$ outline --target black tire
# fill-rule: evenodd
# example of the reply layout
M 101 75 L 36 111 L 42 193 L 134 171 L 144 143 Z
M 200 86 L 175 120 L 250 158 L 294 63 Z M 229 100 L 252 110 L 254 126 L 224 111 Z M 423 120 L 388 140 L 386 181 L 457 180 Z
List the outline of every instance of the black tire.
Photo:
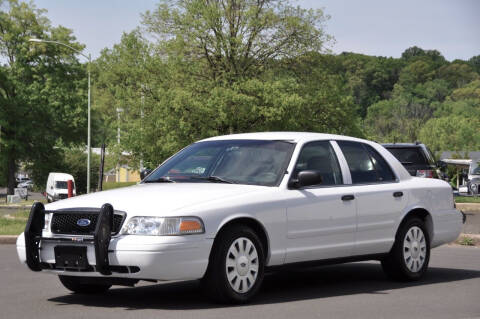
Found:
M 256 233 L 252 229 L 247 226 L 239 225 L 234 225 L 223 230 L 215 240 L 210 256 L 209 264 L 206 273 L 201 282 L 202 288 L 207 297 L 217 302 L 224 303 L 228 303 L 241 304 L 250 301 L 258 292 L 263 280 L 265 263 L 265 252 L 261 241 Z M 234 290 L 229 281 L 227 275 L 226 263 L 229 250 L 236 240 L 247 237 L 255 247 L 258 258 L 258 270 L 254 284 L 244 293 L 240 293 Z
M 82 282 L 82 277 L 68 276 L 59 275 L 60 282 L 62 283 L 64 287 L 71 291 L 75 293 L 82 294 L 97 294 L 105 292 L 113 285 L 105 284 L 98 284 L 88 283 Z
M 423 221 L 415 216 L 402 223 L 397 233 L 393 247 L 387 256 L 381 262 L 384 271 L 391 279 L 403 281 L 413 281 L 418 280 L 423 277 L 427 270 L 430 256 L 430 240 L 428 232 Z M 423 259 L 423 263 L 421 266 L 417 266 L 418 270 L 412 271 L 407 264 L 408 255 L 403 255 L 408 253 L 408 248 L 404 248 L 404 241 L 407 234 L 411 229 L 417 229 L 413 227 L 418 227 L 423 233 L 425 244 L 425 255 Z M 419 256 L 417 260 L 421 260 L 421 257 Z

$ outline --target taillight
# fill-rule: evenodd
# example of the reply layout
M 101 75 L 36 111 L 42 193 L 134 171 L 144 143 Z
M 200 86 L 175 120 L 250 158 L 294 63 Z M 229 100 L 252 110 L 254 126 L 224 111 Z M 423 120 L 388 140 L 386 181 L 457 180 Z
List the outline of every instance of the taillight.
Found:
M 429 178 L 433 178 L 433 170 L 417 170 L 416 172 L 416 176 L 419 177 Z

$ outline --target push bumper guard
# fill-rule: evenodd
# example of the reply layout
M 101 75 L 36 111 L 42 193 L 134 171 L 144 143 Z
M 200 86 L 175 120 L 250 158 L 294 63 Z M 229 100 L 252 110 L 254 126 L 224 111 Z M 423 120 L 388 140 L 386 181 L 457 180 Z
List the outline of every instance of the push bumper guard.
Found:
M 45 219 L 45 209 L 43 203 L 36 202 L 32 206 L 24 233 L 25 237 L 26 261 L 29 268 L 33 271 L 40 271 L 49 267 L 44 265 L 40 260 L 40 253 L 39 255 L 40 244 L 42 240 L 57 240 L 54 238 L 42 238 L 42 231 L 44 227 Z M 113 227 L 113 221 L 114 211 L 112 205 L 108 204 L 104 204 L 100 209 L 93 237 L 93 241 L 96 261 L 96 270 L 103 275 L 112 275 L 109 263 L 108 253 L 108 249 L 111 238 L 111 231 Z

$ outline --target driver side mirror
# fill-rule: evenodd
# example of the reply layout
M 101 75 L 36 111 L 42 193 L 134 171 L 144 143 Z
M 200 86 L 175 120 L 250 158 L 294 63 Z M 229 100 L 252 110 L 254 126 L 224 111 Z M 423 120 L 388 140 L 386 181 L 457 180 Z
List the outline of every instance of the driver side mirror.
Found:
M 293 181 L 289 185 L 293 188 L 301 188 L 307 186 L 317 185 L 322 183 L 322 177 L 320 173 L 316 171 L 312 170 L 303 170 L 298 173 L 298 176 L 296 180 L 291 180 Z
M 152 169 L 145 169 L 141 171 L 140 174 L 140 179 L 142 180 L 152 172 Z

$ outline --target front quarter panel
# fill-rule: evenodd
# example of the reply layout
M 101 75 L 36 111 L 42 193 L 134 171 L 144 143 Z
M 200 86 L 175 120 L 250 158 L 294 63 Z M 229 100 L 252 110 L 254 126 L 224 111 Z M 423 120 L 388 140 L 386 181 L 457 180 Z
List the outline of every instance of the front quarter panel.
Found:
M 206 233 L 205 236 L 209 239 L 214 239 L 222 228 L 228 223 L 243 218 L 249 218 L 259 223 L 265 231 L 267 236 L 269 251 L 267 258 L 267 265 L 276 265 L 284 263 L 286 242 L 286 204 L 282 198 L 282 191 L 277 187 L 265 187 L 265 190 L 252 194 L 248 194 L 225 201 L 220 201 L 212 202 L 199 206 L 195 206 L 195 209 L 191 211 L 183 211 L 181 215 L 192 215 L 199 216 L 204 221 Z

